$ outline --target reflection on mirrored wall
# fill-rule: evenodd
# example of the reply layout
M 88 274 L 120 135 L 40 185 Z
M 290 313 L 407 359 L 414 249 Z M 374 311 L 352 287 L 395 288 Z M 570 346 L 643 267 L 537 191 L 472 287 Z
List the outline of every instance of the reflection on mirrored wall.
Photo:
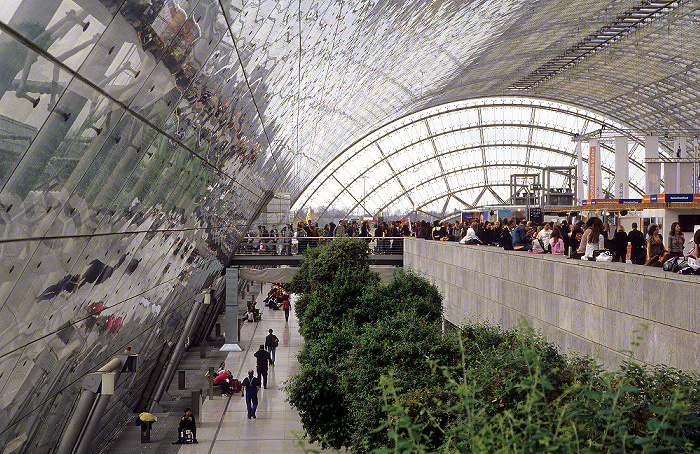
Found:
M 97 2 L 62 0 L 11 0 L 0 7 L 0 195 L 0 445 L 13 452 L 49 452 L 56 447 L 80 396 L 82 380 L 129 346 L 141 364 L 130 387 L 120 382 L 105 414 L 118 419 L 142 407 L 153 387 L 151 375 L 178 339 L 198 293 L 213 286 L 241 234 L 269 198 L 265 173 L 255 170 L 263 148 L 262 125 L 248 87 L 219 3 L 213 0 L 104 0 Z M 91 443 L 93 453 L 117 426 L 98 433 Z

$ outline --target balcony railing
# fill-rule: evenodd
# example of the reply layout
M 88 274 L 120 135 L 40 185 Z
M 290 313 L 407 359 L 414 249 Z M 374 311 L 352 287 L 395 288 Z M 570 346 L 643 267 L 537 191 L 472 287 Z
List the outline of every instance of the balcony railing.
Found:
M 335 237 L 274 237 L 246 236 L 241 241 L 237 250 L 237 254 L 252 255 L 294 255 L 301 254 L 307 249 L 333 240 Z M 372 254 L 389 254 L 398 255 L 403 254 L 403 237 L 357 237 L 365 239 Z

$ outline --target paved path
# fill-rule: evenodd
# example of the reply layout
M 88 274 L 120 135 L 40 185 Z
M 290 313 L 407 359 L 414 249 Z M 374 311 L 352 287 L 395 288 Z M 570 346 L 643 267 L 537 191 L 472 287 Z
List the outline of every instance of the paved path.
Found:
M 296 355 L 302 349 L 303 339 L 299 334 L 297 320 L 292 309 L 289 322 L 285 322 L 283 310 L 276 311 L 263 306 L 261 301 L 269 288 L 267 284 L 263 288 L 264 295 L 259 296 L 258 307 L 263 307 L 263 317 L 260 322 L 254 323 L 245 322 L 241 330 L 241 340 L 239 344 L 243 351 L 223 353 L 210 346 L 206 359 L 200 359 L 198 347 L 186 352 L 179 368 L 187 371 L 187 391 L 177 390 L 177 375 L 167 392 L 174 400 L 161 402 L 166 409 L 165 413 L 157 413 L 158 419 L 151 436 L 152 443 L 139 444 L 138 426 L 126 426 L 112 441 L 103 452 L 110 454 L 120 453 L 167 454 L 209 454 L 213 453 L 240 454 L 300 454 L 305 452 L 296 440 L 293 433 L 303 434 L 298 414 L 286 401 L 286 394 L 282 388 L 289 377 L 300 370 Z M 207 384 L 203 373 L 210 367 L 217 367 L 225 354 L 226 368 L 241 381 L 246 376 L 249 369 L 255 370 L 256 361 L 253 355 L 268 333 L 269 328 L 280 338 L 280 344 L 276 351 L 275 367 L 268 370 L 268 388 L 260 390 L 256 419 L 247 419 L 245 399 L 239 393 L 228 397 L 221 397 L 219 388 L 215 389 L 213 400 L 206 399 L 203 404 L 201 422 L 197 429 L 198 444 L 186 445 L 173 445 L 172 441 L 177 440 L 177 422 L 184 408 L 189 405 L 190 390 L 202 388 L 207 394 Z M 308 452 L 319 452 L 320 448 L 307 444 Z
M 284 318 L 284 312 L 264 308 L 262 321 L 255 323 L 245 322 L 241 332 L 241 344 L 242 352 L 229 352 L 226 361 L 227 368 L 242 381 L 249 369 L 255 370 L 256 359 L 253 355 L 271 328 L 281 341 L 276 351 L 275 367 L 268 369 L 268 389 L 260 389 L 259 404 L 256 414 L 257 419 L 247 419 L 245 399 L 239 393 L 228 397 L 217 397 L 212 401 L 208 400 L 204 403 L 200 427 L 197 433 L 200 443 L 196 445 L 187 445 L 180 448 L 180 454 L 199 453 L 281 454 L 305 452 L 295 442 L 293 433 L 303 434 L 298 414 L 286 401 L 286 394 L 282 389 L 284 381 L 300 369 L 296 357 L 304 342 L 298 332 L 297 320 L 291 310 L 288 324 Z

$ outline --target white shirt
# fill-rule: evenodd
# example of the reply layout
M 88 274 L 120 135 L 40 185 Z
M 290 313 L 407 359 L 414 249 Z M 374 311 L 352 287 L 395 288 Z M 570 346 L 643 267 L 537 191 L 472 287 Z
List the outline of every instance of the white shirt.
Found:
M 478 241 L 475 230 L 473 228 L 469 227 L 465 236 L 460 242 L 461 244 L 465 244 L 470 240 L 474 239 Z
M 598 243 L 593 243 L 587 242 L 586 245 L 584 257 L 587 258 L 593 257 L 593 251 L 596 250 L 604 250 L 604 236 L 600 233 Z

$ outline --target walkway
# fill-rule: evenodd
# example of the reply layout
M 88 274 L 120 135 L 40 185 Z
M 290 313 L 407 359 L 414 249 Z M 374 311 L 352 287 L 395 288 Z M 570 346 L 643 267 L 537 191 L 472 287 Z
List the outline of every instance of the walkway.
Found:
M 188 369 L 188 389 L 185 394 L 181 391 L 173 403 L 161 402 L 170 412 L 156 414 L 160 420 L 154 425 L 150 444 L 139 444 L 138 439 L 138 427 L 128 425 L 104 452 L 111 453 L 198 454 L 224 453 L 231 454 L 300 454 L 305 452 L 295 439 L 294 433 L 303 434 L 299 416 L 286 401 L 286 394 L 282 389 L 285 381 L 300 369 L 296 357 L 304 342 L 298 332 L 297 321 L 292 309 L 289 322 L 285 323 L 284 312 L 264 307 L 262 322 L 244 324 L 241 330 L 241 352 L 228 352 L 225 357 L 226 368 L 242 381 L 249 369 L 255 370 L 256 361 L 253 355 L 271 328 L 281 342 L 277 349 L 275 366 L 268 371 L 268 388 L 260 390 L 257 419 L 247 419 L 245 399 L 239 393 L 228 397 L 221 397 L 219 388 L 215 388 L 213 400 L 205 400 L 202 410 L 201 424 L 197 429 L 198 444 L 186 445 L 172 445 L 171 442 L 177 439 L 177 421 L 187 403 L 190 389 L 206 386 L 202 371 L 211 366 L 217 367 L 223 357 L 221 352 L 211 351 L 204 360 L 199 358 L 199 349 L 195 348 L 187 352 L 181 363 L 181 369 Z M 169 390 L 170 396 L 178 395 L 176 376 Z M 264 285 L 263 289 L 266 296 L 269 286 Z M 320 450 L 313 446 L 306 446 L 307 449 Z M 263 307 L 260 300 L 257 307 Z

